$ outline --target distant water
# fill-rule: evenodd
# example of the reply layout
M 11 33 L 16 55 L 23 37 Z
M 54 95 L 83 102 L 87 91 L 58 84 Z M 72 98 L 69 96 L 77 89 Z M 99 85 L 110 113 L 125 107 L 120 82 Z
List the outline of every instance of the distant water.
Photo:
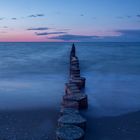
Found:
M 0 43 L 0 110 L 21 109 L 25 109 L 45 107 L 54 107 L 59 108 L 62 96 L 64 93 L 64 83 L 67 82 L 68 76 L 69 58 L 69 54 L 71 47 L 71 43 Z M 89 108 L 87 113 L 90 115 L 104 116 L 117 115 L 135 111 L 140 110 L 140 43 L 76 43 L 77 54 L 80 60 L 81 74 L 86 77 L 87 81 L 86 86 L 86 92 L 89 97 Z

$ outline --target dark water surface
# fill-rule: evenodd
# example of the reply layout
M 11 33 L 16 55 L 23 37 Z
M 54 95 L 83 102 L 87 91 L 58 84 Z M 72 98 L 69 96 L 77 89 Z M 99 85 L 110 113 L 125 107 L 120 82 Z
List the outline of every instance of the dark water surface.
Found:
M 35 140 L 44 139 L 51 139 L 55 129 L 58 114 L 60 106 L 61 99 L 64 92 L 64 83 L 68 80 L 69 54 L 72 43 L 0 43 L 0 130 L 1 139 L 16 140 L 16 139 L 21 140 L 31 139 L 31 135 Z M 140 43 L 76 43 L 77 54 L 80 60 L 81 74 L 87 78 L 86 87 L 86 92 L 89 98 L 89 109 L 84 114 L 90 123 L 88 123 L 87 140 L 92 140 L 92 138 L 99 140 L 139 140 L 140 136 L 138 132 L 140 129 L 140 115 L 139 114 L 140 106 Z M 20 131 L 19 127 L 23 127 Z

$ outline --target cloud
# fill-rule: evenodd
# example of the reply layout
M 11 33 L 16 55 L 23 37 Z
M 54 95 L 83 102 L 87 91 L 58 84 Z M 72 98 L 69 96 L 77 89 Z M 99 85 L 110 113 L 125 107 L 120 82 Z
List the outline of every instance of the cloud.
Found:
M 17 18 L 10 18 L 13 20 L 17 20 Z
M 68 32 L 49 32 L 37 33 L 38 32 L 34 33 L 38 36 L 42 36 L 55 34 L 64 34 Z
M 129 18 L 133 17 L 129 15 L 125 17 Z
M 132 18 L 132 16 L 128 15 L 126 16 L 119 16 L 115 18 L 120 19 Z
M 124 29 L 126 30 L 117 30 L 115 31 L 121 35 L 117 36 L 104 36 L 101 41 L 107 41 L 122 42 L 140 42 L 140 29 L 135 30 L 137 29 L 133 30 L 135 29 L 126 29 L 128 30 Z
M 29 28 L 26 30 L 49 30 L 51 28 L 45 27 L 40 27 L 36 28 Z
M 130 29 L 128 30 L 118 30 L 118 33 L 119 31 L 122 35 L 121 36 L 135 38 L 140 38 L 140 29 Z
M 40 17 L 45 16 L 44 14 L 37 14 L 36 16 Z
M 33 14 L 31 15 L 27 16 L 31 18 L 42 17 L 46 15 L 42 14 Z
M 79 35 L 70 34 L 66 34 L 64 35 L 60 35 L 55 37 L 51 37 L 48 39 L 53 39 L 65 41 L 91 41 L 95 40 L 99 38 L 98 36 L 93 36 Z
M 3 20 L 5 18 L 0 18 L 0 20 Z
M 62 31 L 60 32 L 64 31 L 68 31 L 72 29 L 65 28 L 61 29 L 52 28 L 50 29 L 55 29 L 57 31 Z
M 0 34 L 4 34 L 8 32 L 5 31 L 0 31 Z
M 8 28 L 8 26 L 3 26 L 3 28 Z
M 95 36 L 79 35 L 69 34 L 54 36 L 56 37 L 51 37 L 48 39 L 52 39 L 64 41 L 72 41 L 87 42 L 85 41 L 92 42 L 110 42 L 108 41 L 113 42 L 140 42 L 140 29 L 134 30 L 135 29 L 130 29 L 126 30 L 127 29 L 123 30 L 117 30 L 113 32 L 115 32 L 120 35 L 116 36 L 117 35 L 112 36 Z

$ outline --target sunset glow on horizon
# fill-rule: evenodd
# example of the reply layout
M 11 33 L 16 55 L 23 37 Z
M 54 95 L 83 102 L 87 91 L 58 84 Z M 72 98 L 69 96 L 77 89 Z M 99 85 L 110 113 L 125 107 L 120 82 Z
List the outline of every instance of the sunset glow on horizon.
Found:
M 59 1 L 55 0 L 39 0 L 41 1 L 33 0 L 21 0 L 23 1 L 15 0 L 0 0 L 0 42 L 54 42 L 87 41 L 140 41 L 140 12 L 139 8 L 140 2 L 139 0 L 129 0 L 125 1 L 117 0 L 112 0 L 108 1 L 104 0 L 101 1 L 97 0 L 70 0 L 72 1 L 63 0 Z

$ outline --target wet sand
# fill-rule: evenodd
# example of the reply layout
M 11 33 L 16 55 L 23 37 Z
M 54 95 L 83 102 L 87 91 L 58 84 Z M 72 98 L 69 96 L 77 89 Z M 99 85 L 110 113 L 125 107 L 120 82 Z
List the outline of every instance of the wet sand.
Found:
M 0 140 L 54 140 L 55 138 L 55 132 L 58 115 L 58 111 L 56 111 L 56 109 L 51 108 L 51 109 L 42 108 L 44 109 L 25 110 L 15 111 L 1 111 L 0 114 Z
M 130 113 L 123 115 L 112 117 L 102 117 L 98 118 L 89 116 L 85 116 L 88 120 L 87 130 L 86 134 L 86 140 L 140 140 L 140 111 L 135 112 L 131 113 Z M 84 116 L 84 113 L 83 114 Z
M 48 109 L 44 108 L 42 109 L 38 108 L 40 109 L 29 110 L 5 111 L 0 111 L 0 140 L 54 140 L 55 138 L 55 132 L 57 124 L 57 120 L 59 115 L 59 111 L 54 108 Z M 87 125 L 86 140 L 139 140 L 140 138 L 140 111 L 136 111 L 138 112 L 129 113 L 127 114 L 114 117 L 93 117 L 89 115 L 87 115 L 84 111 L 83 115 L 87 118 Z

